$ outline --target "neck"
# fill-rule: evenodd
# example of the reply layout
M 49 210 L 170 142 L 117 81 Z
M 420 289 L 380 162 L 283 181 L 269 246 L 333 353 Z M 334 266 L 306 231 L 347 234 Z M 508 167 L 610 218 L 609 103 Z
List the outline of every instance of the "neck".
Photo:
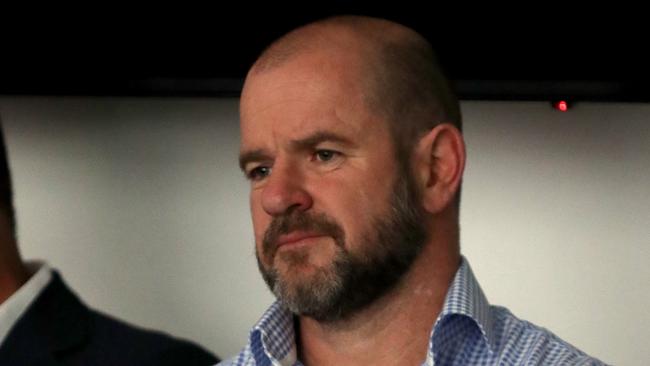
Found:
M 12 246 L 5 243 L 0 243 L 0 304 L 4 303 L 7 299 L 19 289 L 29 278 L 29 274 L 27 268 L 21 260 L 16 250 L 9 250 Z
M 301 317 L 299 325 L 299 357 L 305 365 L 329 365 L 334 364 L 357 365 L 420 365 L 426 357 L 431 330 L 442 308 L 448 288 L 459 266 L 460 258 L 455 240 L 453 245 L 448 243 L 445 248 L 430 242 L 424 247 L 423 251 L 413 264 L 410 270 L 396 287 L 366 308 L 343 320 L 325 324 L 306 317 Z

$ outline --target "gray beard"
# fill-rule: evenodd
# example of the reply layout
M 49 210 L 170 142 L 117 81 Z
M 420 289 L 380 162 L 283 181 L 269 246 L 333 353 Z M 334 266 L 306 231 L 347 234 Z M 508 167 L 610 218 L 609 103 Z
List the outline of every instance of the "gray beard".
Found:
M 265 268 L 257 252 L 258 266 L 263 277 L 268 286 L 278 299 L 294 314 L 310 317 L 321 322 L 332 322 L 344 319 L 364 308 L 385 294 L 394 287 L 410 268 L 422 249 L 426 238 L 423 215 L 413 181 L 409 174 L 403 174 L 395 180 L 388 214 L 374 218 L 374 231 L 364 234 L 361 242 L 353 247 L 360 248 L 360 253 L 350 253 L 347 249 L 342 229 L 336 222 L 324 215 L 316 215 L 295 211 L 274 219 L 266 233 L 263 248 L 263 256 L 272 259 L 268 263 L 272 263 L 275 255 L 274 240 L 280 234 L 299 229 L 315 230 L 332 237 L 337 245 L 335 257 L 330 265 L 319 268 L 307 278 L 290 281 L 279 274 L 275 268 Z M 290 266 L 308 263 L 308 251 L 294 250 L 277 254 Z

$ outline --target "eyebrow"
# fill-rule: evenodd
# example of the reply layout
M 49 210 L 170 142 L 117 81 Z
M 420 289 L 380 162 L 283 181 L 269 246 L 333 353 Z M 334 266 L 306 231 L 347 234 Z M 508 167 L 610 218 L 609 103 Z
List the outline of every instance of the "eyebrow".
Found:
M 351 140 L 333 132 L 325 131 L 317 131 L 303 138 L 291 141 L 289 143 L 292 150 L 298 151 L 311 149 L 317 145 L 324 142 L 332 142 L 341 144 L 350 147 L 357 146 Z M 251 162 L 257 161 L 272 160 L 271 155 L 267 150 L 263 149 L 255 149 L 257 150 L 245 151 L 240 154 L 239 161 L 240 170 L 244 171 L 247 164 Z
M 317 145 L 324 142 L 332 142 L 337 143 L 348 146 L 356 146 L 353 142 L 346 138 L 338 134 L 332 132 L 326 131 L 317 131 L 302 139 L 296 140 L 290 142 L 291 147 L 296 150 L 301 150 L 305 149 L 312 148 Z
M 262 149 L 253 150 L 241 153 L 239 159 L 239 165 L 241 170 L 244 171 L 247 164 L 254 161 L 262 161 L 271 159 L 270 154 L 266 150 Z

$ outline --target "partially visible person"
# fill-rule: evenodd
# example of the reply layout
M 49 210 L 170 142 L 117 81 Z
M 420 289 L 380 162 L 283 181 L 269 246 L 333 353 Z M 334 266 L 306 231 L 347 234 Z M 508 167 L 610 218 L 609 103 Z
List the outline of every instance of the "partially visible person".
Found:
M 60 274 L 45 263 L 24 262 L 19 253 L 16 237 L 16 221 L 14 211 L 11 177 L 2 132 L 0 127 L 0 366 L 35 365 L 41 366 L 54 365 L 99 366 L 187 365 L 198 366 L 213 365 L 219 361 L 216 357 L 196 344 L 155 331 L 138 328 L 89 308 L 65 283 Z
M 459 104 L 437 64 L 429 42 L 410 28 L 386 20 L 351 16 L 330 18 L 296 29 L 269 46 L 248 73 L 240 102 L 240 166 L 251 183 L 250 204 L 259 270 L 278 301 L 271 305 L 251 331 L 249 340 L 241 353 L 223 364 L 240 366 L 267 365 L 376 365 L 599 365 L 603 364 L 545 329 L 520 319 L 505 308 L 489 304 L 460 248 L 460 188 L 466 159 Z

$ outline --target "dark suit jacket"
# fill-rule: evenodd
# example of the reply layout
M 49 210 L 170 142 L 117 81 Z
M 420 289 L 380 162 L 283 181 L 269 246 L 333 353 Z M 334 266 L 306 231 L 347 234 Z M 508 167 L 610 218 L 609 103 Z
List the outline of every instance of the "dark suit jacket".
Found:
M 174 338 L 163 333 L 140 329 L 90 309 L 83 304 L 79 299 L 64 283 L 58 273 L 54 272 L 51 281 L 13 327 L 0 348 L 0 366 L 103 365 L 119 366 L 136 365 L 213 365 L 218 361 L 215 357 L 195 344 Z

